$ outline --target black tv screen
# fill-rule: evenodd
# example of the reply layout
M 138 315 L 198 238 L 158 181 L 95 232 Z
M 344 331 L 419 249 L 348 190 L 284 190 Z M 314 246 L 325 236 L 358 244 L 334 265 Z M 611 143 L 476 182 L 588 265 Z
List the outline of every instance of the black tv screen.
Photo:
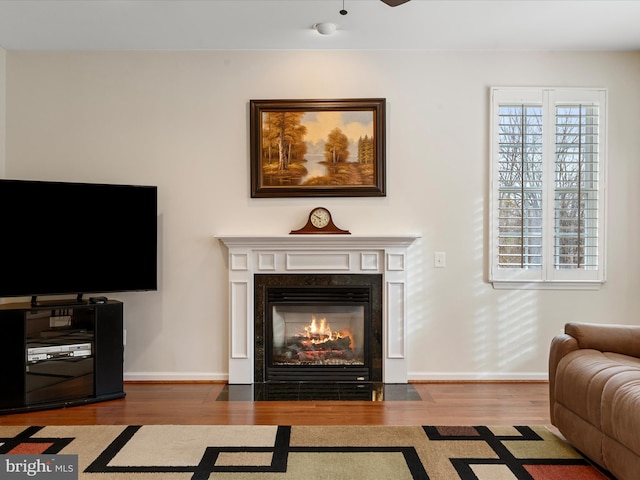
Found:
M 157 187 L 147 186 L 52 182 L 0 179 L 0 254 L 2 258 L 0 269 L 0 297 L 56 295 L 157 290 Z

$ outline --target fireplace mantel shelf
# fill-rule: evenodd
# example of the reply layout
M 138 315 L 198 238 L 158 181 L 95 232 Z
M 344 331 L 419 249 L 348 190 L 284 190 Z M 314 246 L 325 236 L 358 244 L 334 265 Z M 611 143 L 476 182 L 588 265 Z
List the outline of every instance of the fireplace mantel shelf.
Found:
M 328 247 L 347 248 L 359 248 L 363 247 L 376 248 L 409 247 L 417 239 L 421 236 L 417 234 L 389 235 L 340 235 L 324 234 L 302 235 L 292 235 L 267 236 L 253 235 L 215 235 L 219 240 L 229 247 L 256 247 L 278 249 L 286 249 L 299 247 L 308 248 L 324 248 Z

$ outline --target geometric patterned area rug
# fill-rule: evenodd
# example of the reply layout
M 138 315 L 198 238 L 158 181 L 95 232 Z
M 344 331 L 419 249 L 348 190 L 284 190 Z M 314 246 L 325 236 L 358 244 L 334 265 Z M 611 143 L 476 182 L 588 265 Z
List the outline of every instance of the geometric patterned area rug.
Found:
M 78 454 L 79 480 L 194 480 L 217 479 L 242 480 L 298 480 L 302 479 L 387 480 L 423 479 L 438 480 L 602 480 L 611 478 L 593 466 L 563 440 L 542 426 L 474 427 L 402 426 L 244 426 L 160 425 L 130 426 L 104 425 L 100 426 L 0 426 L 0 454 Z

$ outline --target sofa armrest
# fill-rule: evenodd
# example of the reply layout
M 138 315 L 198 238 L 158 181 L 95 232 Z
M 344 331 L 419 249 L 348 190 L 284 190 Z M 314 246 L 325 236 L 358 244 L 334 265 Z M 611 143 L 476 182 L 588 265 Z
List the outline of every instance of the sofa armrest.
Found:
M 565 326 L 565 333 L 576 339 L 578 344 L 579 348 L 593 349 L 605 352 L 612 352 L 636 357 L 640 357 L 640 326 L 632 325 L 596 324 L 576 323 L 567 323 Z
M 609 352 L 632 356 L 640 358 L 640 326 L 635 325 L 593 324 L 570 322 L 565 325 L 565 333 L 558 335 L 552 339 L 549 357 L 549 393 L 551 422 L 555 425 L 554 413 L 556 376 L 558 363 L 566 354 L 579 349 L 594 349 L 603 352 Z
M 555 395 L 555 388 L 556 374 L 558 363 L 564 356 L 571 352 L 579 349 L 578 341 L 573 337 L 565 333 L 558 335 L 552 339 L 549 356 L 549 390 L 550 412 L 551 423 L 555 425 L 554 413 Z

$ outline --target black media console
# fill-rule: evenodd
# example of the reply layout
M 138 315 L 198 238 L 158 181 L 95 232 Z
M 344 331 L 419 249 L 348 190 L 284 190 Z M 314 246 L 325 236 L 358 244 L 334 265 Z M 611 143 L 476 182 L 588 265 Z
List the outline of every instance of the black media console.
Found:
M 0 350 L 3 358 L 0 364 L 0 414 L 77 405 L 124 397 L 123 382 L 123 303 L 115 300 L 108 300 L 103 303 L 41 306 L 34 306 L 28 303 L 0 304 Z

